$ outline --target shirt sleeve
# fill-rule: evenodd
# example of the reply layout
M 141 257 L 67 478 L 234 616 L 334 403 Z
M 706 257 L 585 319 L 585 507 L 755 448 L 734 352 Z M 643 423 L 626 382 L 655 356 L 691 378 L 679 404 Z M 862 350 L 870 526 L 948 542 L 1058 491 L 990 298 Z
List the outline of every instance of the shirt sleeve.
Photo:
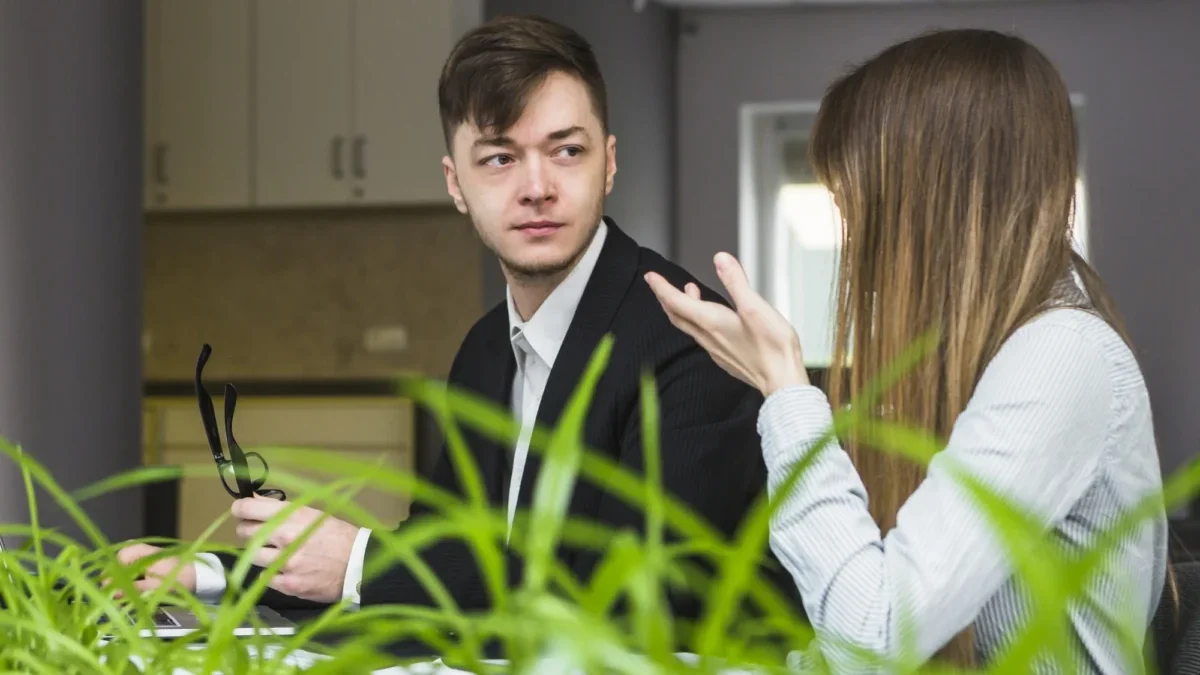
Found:
M 218 603 L 226 588 L 225 570 L 218 557 L 211 553 L 202 552 L 197 554 L 198 559 L 194 564 L 196 575 L 196 588 L 195 595 L 200 601 L 211 604 Z
M 364 567 L 364 562 L 367 545 L 372 531 L 367 528 L 360 528 L 351 550 L 343 588 L 343 599 L 348 600 L 356 606 L 361 605 L 361 584 Z
M 895 528 L 883 536 L 868 511 L 868 494 L 848 455 L 836 444 L 826 445 L 781 504 L 771 523 L 770 544 L 797 584 L 824 657 L 832 662 L 852 658 L 846 648 L 863 649 L 882 657 L 898 656 L 903 620 L 919 660 L 927 659 L 970 623 L 1012 573 L 1003 546 L 969 492 L 959 484 L 950 467 L 964 471 L 1050 529 L 1060 522 L 1096 478 L 1105 448 L 1113 395 L 1108 362 L 1102 348 L 1069 324 L 1036 321 L 1015 332 L 986 369 L 965 411 L 959 416 L 944 450 L 931 461 L 924 481 L 900 509 Z M 809 385 L 779 390 L 765 401 L 758 420 L 772 497 L 795 465 L 809 453 L 833 424 L 825 393 Z

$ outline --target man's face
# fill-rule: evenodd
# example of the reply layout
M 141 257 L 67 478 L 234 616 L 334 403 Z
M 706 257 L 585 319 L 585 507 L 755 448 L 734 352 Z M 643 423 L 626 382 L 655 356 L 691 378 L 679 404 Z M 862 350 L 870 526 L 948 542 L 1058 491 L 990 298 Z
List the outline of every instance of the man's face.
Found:
M 602 217 L 604 197 L 611 191 L 615 170 L 615 137 L 605 138 L 584 84 L 575 77 L 553 72 L 529 98 L 522 115 L 513 127 L 496 134 L 465 122 L 456 130 L 452 143 L 452 155 L 443 161 L 448 189 L 460 211 L 470 216 L 484 244 L 497 255 L 511 280 L 528 281 L 551 280 L 567 271 L 584 252 Z

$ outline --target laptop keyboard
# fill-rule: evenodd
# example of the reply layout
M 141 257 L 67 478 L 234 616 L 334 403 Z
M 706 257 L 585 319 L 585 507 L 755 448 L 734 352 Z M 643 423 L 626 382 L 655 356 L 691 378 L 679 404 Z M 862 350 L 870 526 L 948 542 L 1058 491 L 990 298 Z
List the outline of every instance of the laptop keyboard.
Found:
M 160 608 L 155 608 L 152 618 L 154 628 L 168 628 L 181 627 L 180 623 L 166 612 Z M 134 609 L 130 608 L 127 611 L 127 615 L 131 624 L 136 623 L 136 614 Z M 98 619 L 98 623 L 102 624 L 109 622 L 107 616 L 101 615 Z
M 156 628 L 166 628 L 179 627 L 180 623 L 160 608 L 156 608 L 153 617 L 153 623 Z

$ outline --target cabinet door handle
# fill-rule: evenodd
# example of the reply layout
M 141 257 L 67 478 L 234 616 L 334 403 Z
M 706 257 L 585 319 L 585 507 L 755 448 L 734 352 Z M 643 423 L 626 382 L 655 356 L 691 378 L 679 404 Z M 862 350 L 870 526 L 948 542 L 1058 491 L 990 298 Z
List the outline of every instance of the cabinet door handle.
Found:
M 167 146 L 164 142 L 160 142 L 155 145 L 154 161 L 154 165 L 153 169 L 156 183 L 160 185 L 167 185 L 168 179 L 166 166 Z
M 366 169 L 365 168 L 365 153 L 366 139 L 364 135 L 360 134 L 356 136 L 353 151 L 353 170 L 356 178 L 361 179 L 365 178 Z
M 342 163 L 342 159 L 344 140 L 341 134 L 333 137 L 331 144 L 331 171 L 332 175 L 336 180 L 340 180 L 344 177 L 344 173 Z

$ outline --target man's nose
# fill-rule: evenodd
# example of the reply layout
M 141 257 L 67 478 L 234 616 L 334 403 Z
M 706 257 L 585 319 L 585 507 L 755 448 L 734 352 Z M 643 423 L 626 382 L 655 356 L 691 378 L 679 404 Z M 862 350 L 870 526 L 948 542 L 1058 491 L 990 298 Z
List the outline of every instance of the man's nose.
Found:
M 535 205 L 548 201 L 552 201 L 556 198 L 556 194 L 551 175 L 538 159 L 526 164 L 525 180 L 522 191 L 522 204 Z

